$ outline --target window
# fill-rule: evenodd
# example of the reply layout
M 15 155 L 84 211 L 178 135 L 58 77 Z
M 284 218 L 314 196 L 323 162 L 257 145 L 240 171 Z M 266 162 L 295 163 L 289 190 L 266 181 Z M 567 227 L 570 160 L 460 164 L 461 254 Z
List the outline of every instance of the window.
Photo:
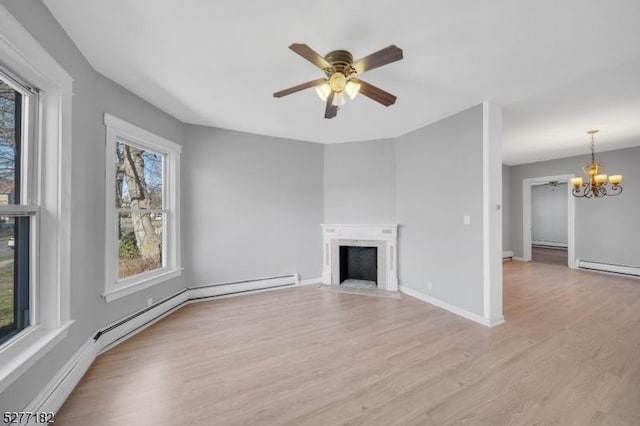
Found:
M 109 301 L 180 275 L 179 234 L 178 168 L 181 149 L 179 145 L 109 114 L 105 114 L 105 124 L 107 128 L 107 169 L 106 272 L 105 299 Z
M 0 393 L 66 337 L 73 322 L 70 318 L 70 285 L 71 127 L 73 79 L 4 7 L 0 5 L 0 263 Z
M 37 229 L 37 209 L 34 203 L 33 192 L 29 186 L 37 175 L 29 158 L 34 148 L 32 125 L 35 121 L 36 92 L 4 73 L 0 71 L 0 344 L 28 327 L 33 321 L 30 307 L 33 303 L 31 293 L 30 265 L 35 263 L 35 255 L 31 246 L 32 229 Z

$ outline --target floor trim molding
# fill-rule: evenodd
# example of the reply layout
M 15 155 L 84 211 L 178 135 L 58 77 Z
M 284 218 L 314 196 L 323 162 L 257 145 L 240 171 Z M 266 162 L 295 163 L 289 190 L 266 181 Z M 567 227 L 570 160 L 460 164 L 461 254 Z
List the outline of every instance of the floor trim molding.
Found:
M 401 285 L 399 289 L 402 292 L 408 295 L 448 311 L 464 318 L 488 327 L 493 327 L 505 322 L 503 317 L 496 319 L 489 319 L 482 316 L 456 306 L 445 302 L 410 288 Z
M 322 284 L 322 277 L 317 277 L 319 278 L 313 278 L 302 280 L 299 281 L 297 285 L 300 286 L 318 284 L 318 285 Z

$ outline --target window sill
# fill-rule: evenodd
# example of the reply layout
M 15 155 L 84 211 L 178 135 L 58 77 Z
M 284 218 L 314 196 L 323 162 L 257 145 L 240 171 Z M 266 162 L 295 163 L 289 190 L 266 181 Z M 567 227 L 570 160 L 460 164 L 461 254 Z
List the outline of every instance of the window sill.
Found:
M 175 269 L 160 271 L 149 275 L 137 277 L 137 279 L 133 282 L 118 286 L 107 291 L 103 294 L 103 298 L 108 302 L 112 301 L 169 280 L 180 276 L 182 272 L 182 268 Z
M 7 389 L 14 381 L 61 341 L 68 335 L 68 330 L 73 321 L 68 321 L 56 329 L 48 330 L 41 325 L 36 325 L 25 330 L 4 344 L 0 351 L 0 393 Z

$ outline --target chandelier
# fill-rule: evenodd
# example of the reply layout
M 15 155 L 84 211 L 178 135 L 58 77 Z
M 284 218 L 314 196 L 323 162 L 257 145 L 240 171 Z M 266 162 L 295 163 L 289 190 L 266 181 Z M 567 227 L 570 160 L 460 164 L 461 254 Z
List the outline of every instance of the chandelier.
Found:
M 591 162 L 583 166 L 583 171 L 588 181 L 584 182 L 582 177 L 575 177 L 570 180 L 573 187 L 572 193 L 575 197 L 582 198 L 598 198 L 608 196 L 614 196 L 618 195 L 622 192 L 622 188 L 621 184 L 623 179 L 622 175 L 608 175 L 604 173 L 604 164 L 596 161 L 594 152 L 595 148 L 595 142 L 594 135 L 600 130 L 591 130 L 586 133 L 591 135 L 590 147 L 591 149 Z

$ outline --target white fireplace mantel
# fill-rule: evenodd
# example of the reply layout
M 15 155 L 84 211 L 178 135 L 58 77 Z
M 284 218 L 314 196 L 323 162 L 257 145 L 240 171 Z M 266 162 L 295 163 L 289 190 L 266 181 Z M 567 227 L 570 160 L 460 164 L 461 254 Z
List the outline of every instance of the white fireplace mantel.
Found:
M 378 248 L 378 269 L 379 273 L 378 288 L 390 291 L 398 291 L 397 260 L 397 224 L 383 225 L 336 224 L 323 224 L 323 272 L 322 283 L 327 284 L 339 284 L 339 279 L 337 271 L 339 271 L 339 247 L 344 245 L 373 246 Z

